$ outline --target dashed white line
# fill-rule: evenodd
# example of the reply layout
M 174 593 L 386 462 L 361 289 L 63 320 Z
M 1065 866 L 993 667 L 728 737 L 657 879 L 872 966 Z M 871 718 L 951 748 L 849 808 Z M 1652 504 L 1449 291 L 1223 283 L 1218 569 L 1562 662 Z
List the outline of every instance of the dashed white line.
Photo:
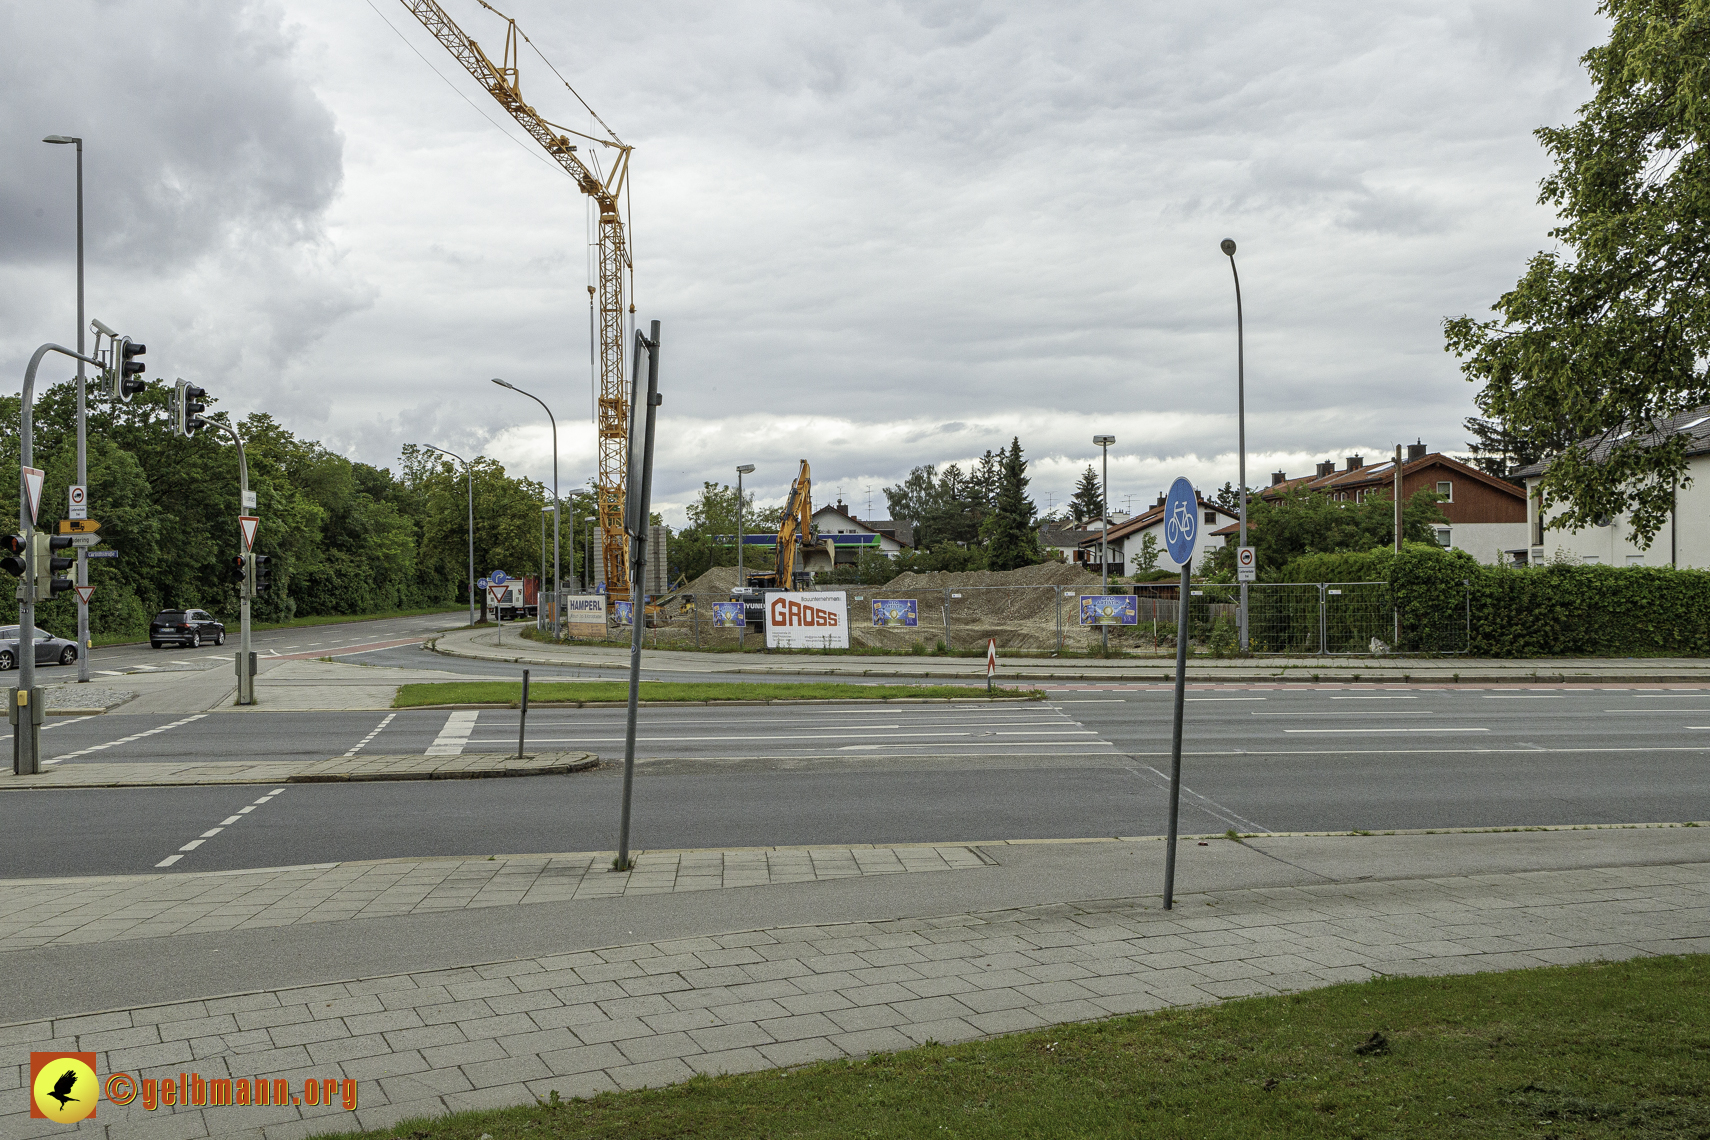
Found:
M 204 718 L 209 714 L 196 714 L 171 723 L 115 740 L 42 761 L 43 766 L 86 755 L 119 745 L 133 742 Z
M 383 718 L 379 725 L 343 756 L 349 757 L 354 756 L 380 733 L 394 718 L 397 714 L 392 712 Z
M 231 825 L 241 820 L 243 815 L 254 811 L 257 806 L 267 803 L 281 793 L 284 789 L 274 789 L 251 804 L 239 809 L 237 813 L 223 820 L 221 824 L 208 830 L 179 848 L 178 853 L 168 856 L 155 864 L 156 869 L 172 866 L 183 858 L 184 853 L 193 851 L 201 846 L 209 839 L 217 835 Z

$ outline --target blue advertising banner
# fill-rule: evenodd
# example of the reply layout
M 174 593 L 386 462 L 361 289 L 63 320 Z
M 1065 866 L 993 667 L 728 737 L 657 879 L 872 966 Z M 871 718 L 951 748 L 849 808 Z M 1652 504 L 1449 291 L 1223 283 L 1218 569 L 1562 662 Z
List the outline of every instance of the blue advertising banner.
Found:
M 875 599 L 872 603 L 872 626 L 877 627 L 900 628 L 912 628 L 918 626 L 918 607 L 916 599 L 903 599 L 895 600 Z
M 634 603 L 629 601 L 619 601 L 613 602 L 617 625 L 628 626 L 633 624 L 633 611 Z
M 1138 625 L 1138 598 L 1133 595 L 1083 595 L 1080 599 L 1080 625 L 1088 626 Z
M 738 629 L 744 625 L 744 604 L 740 602 L 723 602 L 712 605 L 712 624 L 715 629 Z

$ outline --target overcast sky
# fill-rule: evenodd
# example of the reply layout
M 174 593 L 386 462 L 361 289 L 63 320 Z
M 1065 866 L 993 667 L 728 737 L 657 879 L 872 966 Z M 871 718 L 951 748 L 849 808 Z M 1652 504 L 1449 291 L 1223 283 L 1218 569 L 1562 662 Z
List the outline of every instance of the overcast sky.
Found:
M 1486 309 L 1549 238 L 1535 187 L 1548 165 L 1530 131 L 1568 120 L 1589 91 L 1577 58 L 1605 34 L 1591 0 L 1245 3 L 580 4 L 511 0 L 502 6 L 610 125 L 634 148 L 633 225 L 639 318 L 664 322 L 656 503 L 673 523 L 702 480 L 731 481 L 742 462 L 761 501 L 781 498 L 801 458 L 813 463 L 816 498 L 885 513 L 881 489 L 918 464 L 962 461 L 1021 437 L 1040 508 L 1065 500 L 1100 431 L 1112 433 L 1112 501 L 1148 502 L 1178 473 L 1208 490 L 1236 477 L 1234 300 L 1222 237 L 1236 239 L 1246 305 L 1248 482 L 1420 438 L 1435 449 L 1461 451 L 1473 392 L 1442 347 L 1442 318 Z M 15 386 L 36 343 L 75 339 L 72 149 L 39 143 L 49 132 L 84 136 L 89 314 L 148 343 L 152 376 L 194 378 L 237 414 L 259 410 L 351 457 L 386 467 L 407 441 L 484 453 L 550 484 L 551 437 L 536 404 L 487 383 L 499 375 L 542 396 L 559 416 L 560 486 L 592 477 L 586 201 L 396 0 L 64 0 L 0 6 L 0 39 L 12 46 L 0 86 L 0 368 Z M 532 53 L 523 55 L 523 92 L 549 119 L 583 128 L 590 120 Z M 441 0 L 468 33 L 497 54 L 505 25 L 471 0 Z

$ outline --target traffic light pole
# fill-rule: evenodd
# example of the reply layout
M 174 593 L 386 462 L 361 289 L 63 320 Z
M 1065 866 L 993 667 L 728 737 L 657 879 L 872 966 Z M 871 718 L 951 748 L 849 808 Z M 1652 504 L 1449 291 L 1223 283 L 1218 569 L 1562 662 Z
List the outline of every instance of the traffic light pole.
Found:
M 17 591 L 19 606 L 18 671 L 19 683 L 12 693 L 9 716 L 14 722 L 14 773 L 20 775 L 40 774 L 39 723 L 41 697 L 35 686 L 34 624 L 36 595 L 35 517 L 31 507 L 31 493 L 21 469 L 19 492 L 20 534 L 25 543 L 24 559 L 25 571 Z M 22 387 L 20 421 L 20 468 L 30 469 L 33 461 L 33 389 L 40 362 L 51 351 L 99 366 L 99 361 L 54 343 L 40 345 L 30 359 Z
M 244 556 L 245 570 L 240 587 L 240 644 L 236 666 L 238 678 L 237 705 L 244 706 L 254 705 L 254 677 L 251 667 L 251 602 L 257 577 L 253 552 L 248 549 L 240 522 L 239 553 Z M 242 438 L 233 425 L 219 420 L 204 420 L 205 425 L 219 427 L 228 433 L 236 445 L 240 470 L 240 513 L 245 510 L 249 497 L 246 457 Z

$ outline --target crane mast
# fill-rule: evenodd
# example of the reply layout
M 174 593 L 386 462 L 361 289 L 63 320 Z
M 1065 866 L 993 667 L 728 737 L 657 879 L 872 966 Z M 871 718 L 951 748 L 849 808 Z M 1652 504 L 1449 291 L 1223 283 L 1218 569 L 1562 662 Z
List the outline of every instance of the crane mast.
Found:
M 518 68 L 518 27 L 484 0 L 477 1 L 507 21 L 506 44 L 499 65 L 453 21 L 436 0 L 402 0 L 404 5 L 442 45 L 574 180 L 598 208 L 597 282 L 589 287 L 596 314 L 596 333 L 598 468 L 596 499 L 607 594 L 617 601 L 630 598 L 629 551 L 623 524 L 629 407 L 624 381 L 625 272 L 634 272 L 620 202 L 625 193 L 631 150 L 613 134 L 606 140 L 552 124 L 521 98 Z M 572 134 L 617 151 L 603 179 L 582 161 L 568 137 Z

